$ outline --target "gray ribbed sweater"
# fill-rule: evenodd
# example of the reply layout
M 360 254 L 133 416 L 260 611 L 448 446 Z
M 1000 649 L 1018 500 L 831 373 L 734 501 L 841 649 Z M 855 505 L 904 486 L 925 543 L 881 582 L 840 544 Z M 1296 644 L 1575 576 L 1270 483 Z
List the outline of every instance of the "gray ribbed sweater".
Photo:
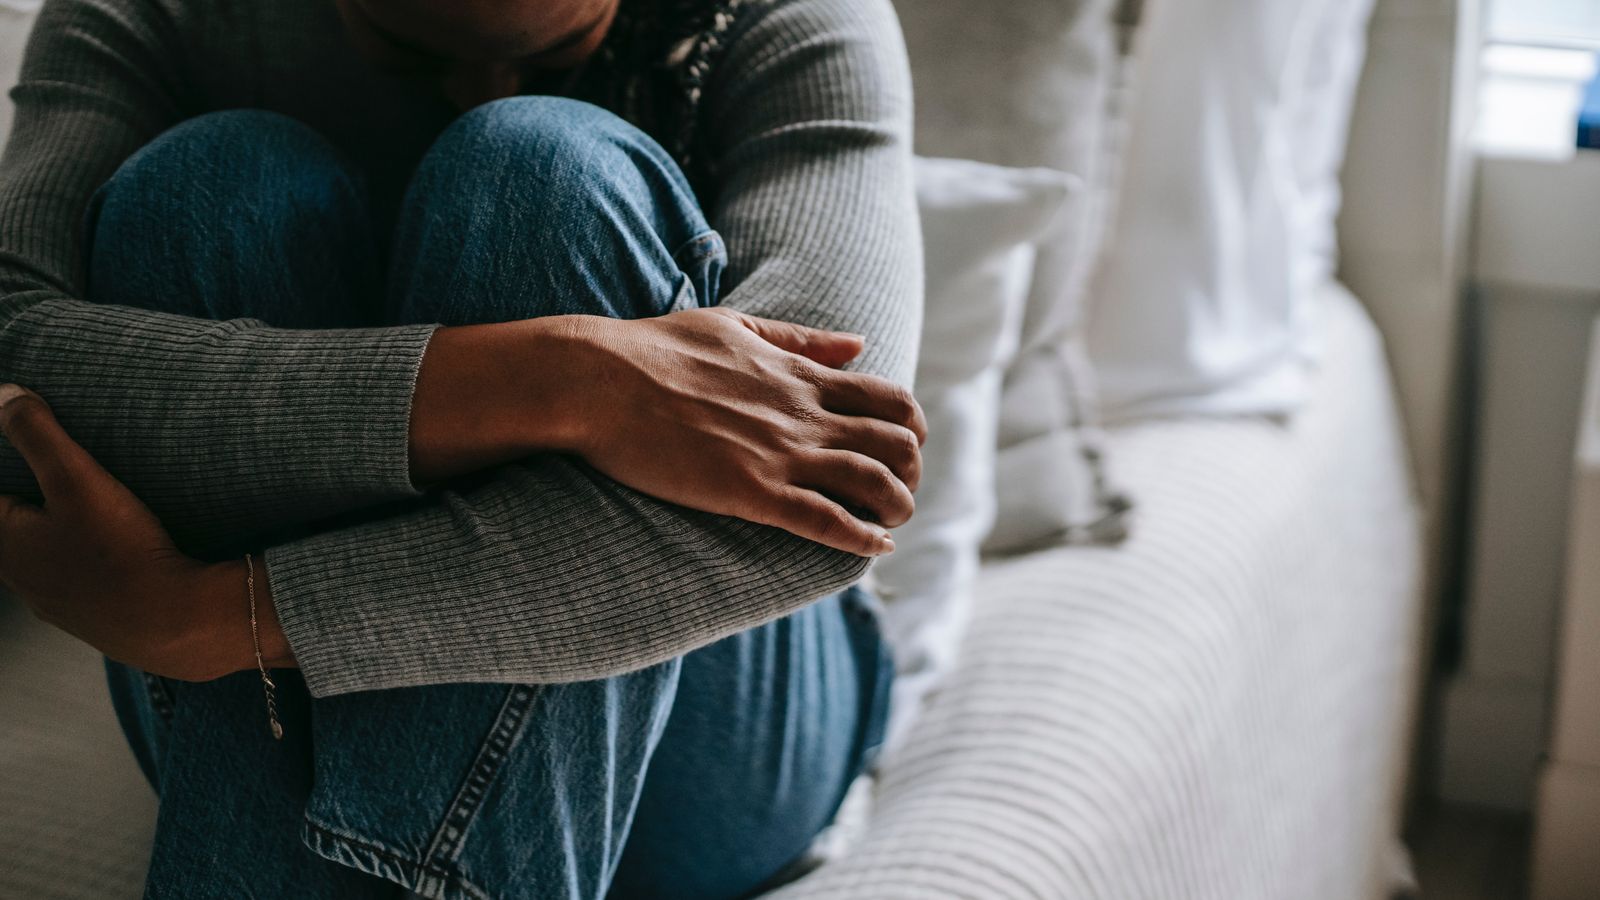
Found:
M 414 93 L 367 69 L 347 46 L 329 0 L 51 0 L 42 11 L 23 66 L 13 136 L 0 163 L 0 378 L 32 387 L 48 399 L 69 431 L 154 509 L 184 547 L 199 553 L 342 512 L 394 503 L 377 516 L 273 546 L 265 552 L 279 616 L 315 695 L 459 681 L 569 681 L 608 676 L 654 663 L 785 614 L 858 578 L 867 562 L 766 527 L 686 510 L 638 494 L 566 458 L 538 456 L 462 488 L 419 493 L 408 480 L 407 433 L 412 386 L 433 328 L 407 327 L 316 332 L 272 329 L 254 321 L 211 322 L 84 302 L 81 221 L 87 199 L 126 157 L 169 125 L 206 110 L 243 106 L 281 110 L 318 128 L 382 181 L 400 179 L 445 122 Z M 731 248 L 725 305 L 756 314 L 867 334 L 862 369 L 906 381 L 913 370 L 921 291 L 919 238 L 911 183 L 909 76 L 889 0 L 783 0 L 742 16 L 704 98 L 701 141 L 719 175 L 711 221 Z M 34 494 L 32 480 L 12 449 L 0 442 L 0 492 Z

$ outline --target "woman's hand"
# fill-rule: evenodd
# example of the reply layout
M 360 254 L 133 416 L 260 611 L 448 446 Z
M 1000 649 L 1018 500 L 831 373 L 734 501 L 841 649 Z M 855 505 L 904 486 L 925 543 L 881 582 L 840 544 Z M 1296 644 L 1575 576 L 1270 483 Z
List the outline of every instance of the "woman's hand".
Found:
M 894 550 L 887 530 L 910 519 L 921 468 L 920 447 L 925 438 L 925 420 L 909 391 L 881 378 L 839 370 L 863 350 L 858 336 L 816 330 L 713 307 L 642 320 L 589 319 L 577 345 L 587 365 L 592 389 L 582 400 L 582 424 L 573 449 L 599 471 L 642 492 L 688 507 L 774 526 L 835 548 L 866 557 Z
M 29 465 L 45 498 L 42 506 L 11 497 L 0 497 L 0 583 L 44 620 L 81 639 L 113 659 L 153 673 L 186 680 L 208 680 L 253 665 L 241 565 L 211 566 L 182 554 L 152 512 L 65 433 L 42 398 L 14 385 L 0 385 L 0 431 Z
M 847 552 L 873 557 L 894 549 L 886 530 L 909 519 L 921 470 L 920 447 L 926 436 L 923 414 L 907 389 L 881 378 L 840 370 L 863 350 L 861 337 L 753 317 L 714 307 L 635 321 L 585 316 L 556 316 L 506 324 L 446 328 L 435 334 L 419 374 L 411 422 L 412 475 L 419 483 L 440 480 L 542 451 L 572 452 L 623 485 L 682 506 L 770 525 Z

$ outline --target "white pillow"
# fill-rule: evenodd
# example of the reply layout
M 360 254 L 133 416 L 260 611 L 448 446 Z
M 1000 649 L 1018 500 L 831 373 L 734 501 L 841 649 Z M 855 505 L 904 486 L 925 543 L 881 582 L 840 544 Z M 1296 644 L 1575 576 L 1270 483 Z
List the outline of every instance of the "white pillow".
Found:
M 1185 414 L 1288 414 L 1305 399 L 1307 361 L 1314 345 L 1315 291 L 1332 270 L 1333 219 L 1338 207 L 1337 172 L 1342 158 L 1370 0 L 1150 0 L 1144 25 L 1127 163 L 1112 236 L 1091 302 L 1088 345 L 1100 382 L 1100 398 L 1106 419 Z
M 926 413 L 929 428 L 915 518 L 894 532 L 897 551 L 874 565 L 873 586 L 885 604 L 885 629 L 897 661 L 889 744 L 904 734 L 924 696 L 954 660 L 969 614 L 981 543 L 994 520 L 996 444 L 1003 372 L 1016 350 L 1038 242 L 1058 220 L 1078 181 L 1050 169 L 1012 169 L 963 160 L 917 159 L 916 184 L 926 251 L 927 297 L 915 392 Z
M 1298 74 L 1299 86 L 1291 98 L 1292 110 L 1289 122 L 1299 193 L 1296 224 L 1301 233 L 1300 282 L 1308 292 L 1317 293 L 1335 276 L 1338 258 L 1336 224 L 1342 201 L 1341 171 L 1347 149 L 1352 115 L 1367 50 L 1367 32 L 1375 0 L 1321 0 L 1309 27 L 1310 43 Z
M 1128 502 L 1106 487 L 1094 392 L 1081 337 L 1084 292 L 1103 233 L 1104 208 L 1112 156 L 1107 145 L 1119 131 L 1113 92 L 1124 71 L 1123 42 L 1137 21 L 1138 0 L 1016 0 L 990 4 L 948 0 L 895 0 L 907 43 L 915 88 L 917 152 L 1017 167 L 1041 166 L 1075 175 L 1085 188 L 1070 195 L 1049 240 L 1041 243 L 1025 310 L 1017 359 L 1007 375 L 1000 436 L 1000 525 L 985 549 L 1000 554 L 1056 541 L 1118 539 Z M 1037 492 L 1037 485 L 1047 485 L 1053 494 Z

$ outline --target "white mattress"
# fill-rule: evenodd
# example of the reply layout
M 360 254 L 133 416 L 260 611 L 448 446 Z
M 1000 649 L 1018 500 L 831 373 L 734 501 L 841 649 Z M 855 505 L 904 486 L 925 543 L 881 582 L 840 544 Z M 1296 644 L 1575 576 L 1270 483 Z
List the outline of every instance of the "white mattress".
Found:
M 1340 287 L 1325 292 L 1325 355 L 1310 408 L 1289 422 L 1180 420 L 1138 424 L 1114 432 L 1109 457 L 1140 506 L 1133 538 L 1121 549 L 1062 548 L 988 565 L 960 668 L 920 721 L 899 758 L 888 760 L 867 831 L 849 855 L 773 896 L 799 898 L 1218 898 L 1222 900 L 1349 900 L 1383 894 L 1395 830 L 1403 727 L 1412 685 L 1419 609 L 1419 528 L 1397 416 L 1378 334 L 1358 303 Z
M 1287 426 L 1251 421 L 1175 421 L 1116 431 L 1112 459 L 1141 504 L 1135 537 L 1122 549 L 1062 549 L 989 565 L 960 671 L 917 726 L 906 751 L 888 764 L 869 829 L 852 854 L 775 895 L 784 898 L 1188 898 L 1338 900 L 1376 895 L 1391 837 L 1401 713 L 1409 686 L 1416 610 L 1417 528 L 1385 367 L 1376 333 L 1354 300 L 1337 290 L 1328 294 L 1328 358 L 1312 408 Z M 94 653 L 0 606 L 0 897 L 112 900 L 137 896 L 154 805 L 111 719 Z

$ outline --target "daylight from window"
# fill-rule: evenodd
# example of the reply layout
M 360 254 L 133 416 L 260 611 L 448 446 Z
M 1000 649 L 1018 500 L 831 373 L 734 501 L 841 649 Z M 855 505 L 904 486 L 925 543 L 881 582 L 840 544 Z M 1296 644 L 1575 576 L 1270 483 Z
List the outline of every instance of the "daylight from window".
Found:
M 1600 49 L 1600 0 L 1491 0 L 1490 35 L 1494 40 L 1511 43 L 1589 46 Z

